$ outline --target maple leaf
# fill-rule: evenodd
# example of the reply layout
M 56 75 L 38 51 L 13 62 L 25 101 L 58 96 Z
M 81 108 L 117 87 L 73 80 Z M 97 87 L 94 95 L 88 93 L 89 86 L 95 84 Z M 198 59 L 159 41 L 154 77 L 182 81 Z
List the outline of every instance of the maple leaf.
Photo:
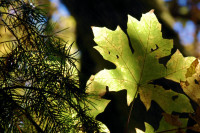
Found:
M 173 111 L 180 112 L 192 112 L 193 110 L 189 102 L 189 100 L 186 96 L 177 93 L 171 90 L 166 90 L 159 86 L 154 87 L 151 83 L 154 80 L 161 78 L 166 78 L 178 82 L 186 80 L 185 75 L 189 67 L 195 58 L 191 57 L 183 57 L 181 53 L 177 50 L 165 66 L 159 63 L 159 59 L 170 55 L 173 44 L 172 40 L 162 38 L 161 26 L 153 12 L 153 11 L 143 14 L 140 21 L 128 15 L 127 31 L 130 38 L 131 45 L 129 45 L 129 41 L 126 35 L 119 27 L 114 31 L 104 28 L 93 27 L 94 41 L 99 45 L 94 47 L 103 57 L 105 59 L 115 64 L 117 68 L 109 70 L 105 69 L 101 71 L 94 76 L 92 76 L 88 82 L 88 88 L 87 92 L 92 94 L 91 99 L 95 103 L 97 103 L 97 109 L 91 109 L 95 115 L 102 112 L 109 102 L 108 100 L 101 98 L 109 91 L 119 91 L 125 89 L 127 90 L 127 104 L 129 105 L 136 98 L 137 94 L 140 94 L 140 97 L 145 106 L 148 111 L 151 105 L 151 99 L 158 103 L 165 112 L 170 113 Z M 172 100 L 173 96 L 177 96 L 176 100 Z M 133 49 L 134 51 L 130 50 Z

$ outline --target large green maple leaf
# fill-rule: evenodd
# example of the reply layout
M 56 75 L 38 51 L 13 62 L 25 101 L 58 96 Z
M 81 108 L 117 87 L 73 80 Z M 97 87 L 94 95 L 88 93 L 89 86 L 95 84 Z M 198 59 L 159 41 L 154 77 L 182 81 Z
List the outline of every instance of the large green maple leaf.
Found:
M 171 90 L 166 90 L 159 86 L 155 86 L 150 83 L 154 80 L 161 78 L 166 78 L 178 82 L 185 80 L 185 76 L 187 69 L 195 58 L 191 57 L 183 57 L 181 53 L 177 50 L 165 66 L 159 63 L 159 59 L 163 57 L 171 55 L 171 50 L 173 46 L 173 40 L 163 39 L 162 37 L 161 26 L 153 12 L 151 11 L 143 15 L 140 21 L 128 15 L 127 31 L 130 38 L 131 45 L 130 47 L 129 43 L 127 36 L 119 27 L 114 31 L 104 28 L 93 27 L 94 41 L 99 45 L 94 47 L 95 49 L 99 51 L 103 58 L 115 64 L 117 68 L 109 70 L 105 69 L 101 71 L 94 76 L 92 76 L 88 82 L 88 92 L 92 94 L 91 99 L 97 106 L 92 109 L 90 113 L 95 116 L 103 111 L 107 105 L 109 101 L 101 97 L 108 91 L 119 91 L 125 89 L 127 90 L 127 98 L 128 106 L 136 97 L 139 93 L 142 101 L 146 107 L 147 111 L 151 105 L 151 99 L 157 102 L 165 112 L 170 113 L 173 111 L 180 112 L 192 112 L 193 110 L 189 102 L 189 100 L 185 95 L 177 93 Z M 176 100 L 171 99 L 174 96 L 178 96 Z M 133 51 L 129 48 L 132 47 Z

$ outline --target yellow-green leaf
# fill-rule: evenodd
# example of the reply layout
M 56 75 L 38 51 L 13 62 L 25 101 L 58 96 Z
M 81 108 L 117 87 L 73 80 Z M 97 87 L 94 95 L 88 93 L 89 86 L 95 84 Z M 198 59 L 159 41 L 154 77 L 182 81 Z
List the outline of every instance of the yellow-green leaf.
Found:
M 186 79 L 185 74 L 187 73 L 187 69 L 189 68 L 191 64 L 195 59 L 194 57 L 183 57 L 181 53 L 180 53 L 178 49 L 171 58 L 167 64 L 167 74 L 166 78 L 172 80 L 176 82 L 185 81 Z
M 95 96 L 101 102 L 102 108 L 106 108 L 106 106 L 109 101 L 102 99 L 102 95 L 106 93 L 106 87 L 107 85 L 110 91 L 119 91 L 125 89 L 127 90 L 127 104 L 129 105 L 137 95 L 139 93 L 143 102 L 147 109 L 149 109 L 151 101 L 153 100 L 159 104 L 164 110 L 169 113 L 173 111 L 180 112 L 189 112 L 193 111 L 188 99 L 186 96 L 177 94 L 171 90 L 167 91 L 160 86 L 155 88 L 150 83 L 154 80 L 161 78 L 166 78 L 172 80 L 176 82 L 184 81 L 186 72 L 188 68 L 192 62 L 196 58 L 190 57 L 183 57 L 181 53 L 178 51 L 174 54 L 168 62 L 166 66 L 159 63 L 159 59 L 170 55 L 173 44 L 172 40 L 162 38 L 161 26 L 153 12 L 153 11 L 143 14 L 140 21 L 128 15 L 127 32 L 130 38 L 131 46 L 129 43 L 127 36 L 119 27 L 114 31 L 104 28 L 93 27 L 94 41 L 99 45 L 94 47 L 102 55 L 104 59 L 110 61 L 116 65 L 116 69 L 109 70 L 105 69 L 96 74 L 88 83 L 88 92 Z M 178 98 L 175 100 L 171 100 L 172 96 L 175 96 L 178 95 Z M 178 104 L 186 106 L 179 108 Z M 102 112 L 102 109 L 99 111 L 97 110 L 96 114 Z M 174 106 L 169 108 L 170 104 Z

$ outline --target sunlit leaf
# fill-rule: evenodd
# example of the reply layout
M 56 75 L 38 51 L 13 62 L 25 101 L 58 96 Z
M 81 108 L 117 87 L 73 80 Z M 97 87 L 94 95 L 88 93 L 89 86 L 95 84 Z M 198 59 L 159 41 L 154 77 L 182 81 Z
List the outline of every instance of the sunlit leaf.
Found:
M 181 112 L 192 112 L 193 110 L 189 102 L 189 100 L 186 96 L 177 93 L 171 90 L 165 90 L 160 86 L 155 86 L 151 84 L 152 81 L 161 78 L 166 78 L 172 80 L 176 82 L 185 81 L 185 75 L 189 66 L 193 62 L 195 58 L 191 57 L 183 57 L 181 53 L 177 50 L 165 66 L 163 64 L 159 63 L 159 59 L 170 55 L 173 45 L 172 40 L 164 39 L 162 37 L 161 26 L 158 21 L 152 10 L 152 11 L 142 15 L 142 17 L 140 21 L 130 16 L 128 18 L 127 31 L 130 39 L 131 45 L 129 43 L 128 39 L 126 35 L 119 27 L 114 31 L 104 28 L 93 27 L 94 39 L 98 46 L 95 46 L 95 49 L 107 60 L 115 64 L 117 68 L 109 70 L 105 69 L 101 71 L 94 76 L 91 77 L 88 83 L 88 92 L 94 96 L 99 100 L 97 104 L 102 105 L 100 110 L 95 110 L 97 111 L 94 116 L 103 111 L 109 101 L 101 98 L 109 91 L 119 91 L 125 89 L 127 90 L 127 99 L 128 105 L 136 98 L 138 93 L 139 93 L 142 100 L 147 110 L 150 108 L 152 100 L 156 101 L 161 107 L 165 111 L 170 114 L 172 111 Z M 176 96 L 178 97 L 174 100 L 171 98 Z M 109 90 L 105 90 L 108 86 Z

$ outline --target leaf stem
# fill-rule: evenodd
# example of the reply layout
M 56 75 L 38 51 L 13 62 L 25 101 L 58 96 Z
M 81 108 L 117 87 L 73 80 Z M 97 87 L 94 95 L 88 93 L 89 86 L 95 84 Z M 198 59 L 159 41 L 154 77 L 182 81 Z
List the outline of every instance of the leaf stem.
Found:
M 130 111 L 129 111 L 127 123 L 125 133 L 128 131 L 128 127 L 130 120 L 130 119 L 132 112 L 134 102 L 138 94 L 139 89 L 139 85 L 137 85 L 137 89 L 135 94 L 134 97 L 133 102 L 132 100 Z

